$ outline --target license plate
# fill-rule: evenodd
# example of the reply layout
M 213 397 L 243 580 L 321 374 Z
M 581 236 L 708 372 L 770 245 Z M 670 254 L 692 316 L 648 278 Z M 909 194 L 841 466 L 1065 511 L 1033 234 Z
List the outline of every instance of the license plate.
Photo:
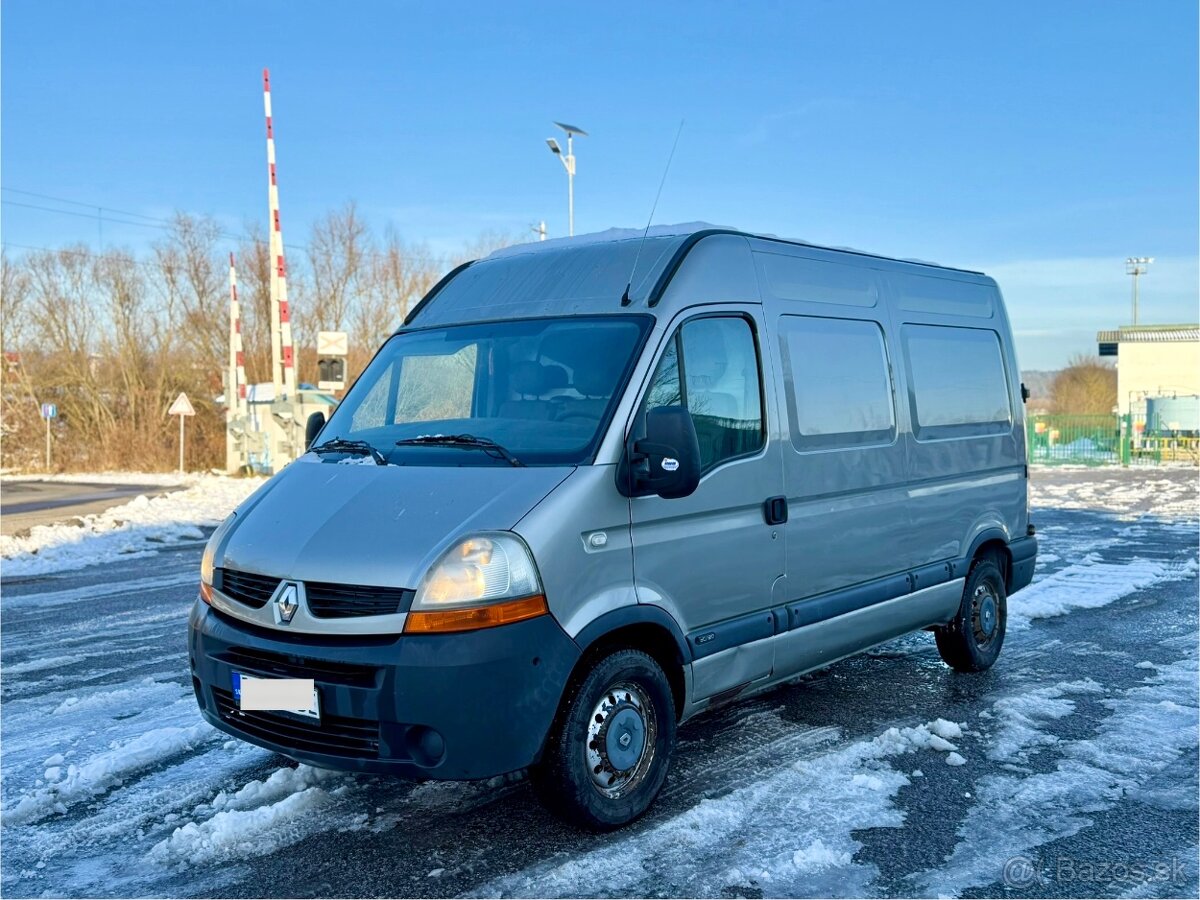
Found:
M 312 679 L 263 678 L 232 672 L 232 685 L 234 697 L 239 709 L 250 711 L 264 711 L 279 712 L 320 721 L 319 695 Z

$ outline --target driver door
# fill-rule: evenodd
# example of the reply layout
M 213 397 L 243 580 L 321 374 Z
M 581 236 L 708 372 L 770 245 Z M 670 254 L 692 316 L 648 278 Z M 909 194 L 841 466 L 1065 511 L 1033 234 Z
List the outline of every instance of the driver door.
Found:
M 772 674 L 775 626 L 770 607 L 781 601 L 786 558 L 784 523 L 769 524 L 767 501 L 784 495 L 779 441 L 769 440 L 767 409 L 774 415 L 774 390 L 765 390 L 762 375 L 762 328 L 758 309 L 740 308 L 692 316 L 681 322 L 661 350 L 655 372 L 632 427 L 638 435 L 648 408 L 683 404 L 693 416 L 700 447 L 702 481 L 689 497 L 667 499 L 654 495 L 630 499 L 635 581 L 639 602 L 661 606 L 670 612 L 685 632 L 693 652 L 693 700 L 741 689 Z

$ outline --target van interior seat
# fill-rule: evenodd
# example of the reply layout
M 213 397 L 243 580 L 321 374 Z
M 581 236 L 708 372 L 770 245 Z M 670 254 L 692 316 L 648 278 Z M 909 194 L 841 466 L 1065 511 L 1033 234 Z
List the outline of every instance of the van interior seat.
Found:
M 498 415 L 502 418 L 551 420 L 553 406 L 542 397 L 551 391 L 566 387 L 568 379 L 567 372 L 562 366 L 546 365 L 530 360 L 522 360 L 513 365 L 510 377 L 511 390 L 518 395 L 519 399 L 506 401 L 500 404 Z
M 598 359 L 576 367 L 571 386 L 581 397 L 562 396 L 555 399 L 555 418 L 560 421 L 579 420 L 598 422 L 607 408 L 616 377 L 604 360 Z

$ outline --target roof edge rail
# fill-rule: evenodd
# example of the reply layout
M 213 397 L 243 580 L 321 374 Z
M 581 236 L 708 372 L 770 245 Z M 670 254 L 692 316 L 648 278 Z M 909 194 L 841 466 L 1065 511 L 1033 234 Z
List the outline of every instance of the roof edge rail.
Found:
M 479 260 L 471 260 L 459 265 L 443 276 L 409 312 L 403 322 L 401 327 L 405 327 L 411 324 L 419 313 L 423 310 L 450 281 L 464 270 Z
M 678 248 L 660 275 L 648 296 L 647 308 L 653 308 L 658 304 L 674 276 L 688 254 L 698 242 L 708 237 L 716 235 L 725 235 L 744 236 L 743 232 L 730 229 L 707 229 L 689 234 Z

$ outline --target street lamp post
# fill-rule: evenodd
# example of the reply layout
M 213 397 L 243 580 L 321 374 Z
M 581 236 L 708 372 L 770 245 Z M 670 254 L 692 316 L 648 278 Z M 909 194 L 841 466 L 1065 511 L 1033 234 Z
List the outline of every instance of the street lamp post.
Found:
M 548 138 L 546 142 L 551 152 L 557 156 L 564 166 L 568 177 L 568 236 L 574 236 L 574 211 L 573 180 L 575 173 L 575 157 L 573 153 L 573 139 L 575 135 L 588 137 L 588 133 L 577 127 L 558 122 L 553 123 L 567 134 L 567 151 L 564 155 L 558 142 L 553 138 Z
M 1148 265 L 1154 262 L 1154 257 L 1128 257 L 1126 261 L 1126 272 L 1133 277 L 1133 297 L 1132 324 L 1137 326 L 1138 320 L 1139 294 L 1139 277 L 1147 272 Z

